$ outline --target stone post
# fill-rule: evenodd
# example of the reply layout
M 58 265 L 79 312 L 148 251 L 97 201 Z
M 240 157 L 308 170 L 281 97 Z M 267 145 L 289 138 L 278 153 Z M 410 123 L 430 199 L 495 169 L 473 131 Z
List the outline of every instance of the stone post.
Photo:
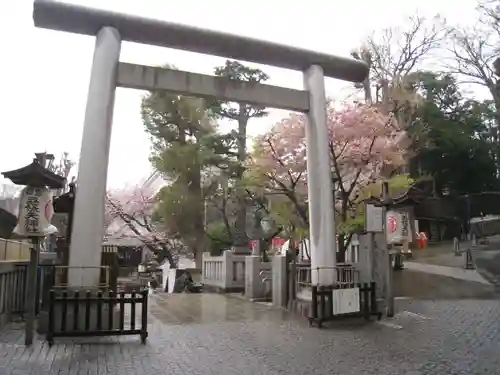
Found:
M 232 255 L 234 254 L 230 251 L 227 250 L 223 252 L 223 291 L 227 291 L 232 287 L 234 275 Z
M 392 276 L 390 282 L 388 278 L 392 273 L 392 269 L 389 265 L 389 258 L 386 241 L 385 233 L 377 233 L 374 235 L 373 254 L 373 279 L 376 283 L 376 292 L 377 298 L 383 300 L 386 307 L 389 305 L 388 300 L 390 298 L 391 290 L 391 285 L 387 283 L 392 282 Z
M 272 302 L 275 307 L 286 308 L 288 303 L 287 298 L 287 269 L 288 265 L 286 256 L 277 255 L 273 257 L 272 262 Z
M 358 236 L 359 244 L 359 258 L 356 267 L 360 273 L 360 281 L 364 283 L 368 283 L 374 281 L 373 276 L 373 261 L 374 233 L 368 233 Z
M 458 237 L 455 236 L 453 239 L 453 247 L 455 256 L 457 256 L 461 255 L 460 248 L 460 243 Z
M 69 258 L 69 266 L 74 268 L 69 271 L 69 286 L 93 286 L 98 284 L 101 264 L 101 248 L 103 236 L 105 200 L 114 102 L 116 83 L 116 77 L 121 45 L 121 38 L 117 30 L 111 27 L 103 27 L 97 34 L 84 122 L 77 183 L 78 191 L 76 195 Z M 84 269 L 78 269 L 77 267 L 91 267 Z
M 258 298 L 261 297 L 262 285 L 260 274 L 259 275 L 261 267 L 260 268 L 261 261 L 259 256 L 245 256 L 245 296 L 250 299 Z

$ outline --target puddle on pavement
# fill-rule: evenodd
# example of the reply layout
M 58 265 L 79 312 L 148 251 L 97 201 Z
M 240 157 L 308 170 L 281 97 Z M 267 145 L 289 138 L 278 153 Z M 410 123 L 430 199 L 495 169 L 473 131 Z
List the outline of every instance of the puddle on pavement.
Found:
M 269 307 L 261 303 L 253 303 L 243 299 L 215 293 L 189 294 L 185 293 L 177 294 L 169 294 L 159 293 L 151 297 L 150 313 L 157 319 L 166 324 L 191 324 L 225 322 L 243 322 L 263 320 L 280 322 L 291 319 L 297 319 L 301 320 L 308 315 L 309 304 L 295 306 L 292 313 Z M 432 274 L 407 270 L 394 273 L 395 296 L 419 299 L 495 299 L 500 296 L 493 286 Z
M 287 313 L 280 310 L 270 308 L 262 304 L 253 303 L 242 299 L 216 294 L 203 293 L 201 294 L 158 294 L 151 298 L 152 303 L 150 309 L 150 313 L 162 322 L 169 324 L 181 324 L 210 323 L 226 321 L 239 322 L 262 320 L 260 319 L 281 321 L 286 317 Z

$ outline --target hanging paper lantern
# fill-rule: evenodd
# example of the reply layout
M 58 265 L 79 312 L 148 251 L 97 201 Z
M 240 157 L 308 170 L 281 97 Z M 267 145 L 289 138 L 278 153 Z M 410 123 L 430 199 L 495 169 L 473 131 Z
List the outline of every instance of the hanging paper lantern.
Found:
M 57 232 L 57 228 L 51 224 L 53 213 L 52 196 L 52 192 L 48 189 L 44 187 L 36 187 L 26 186 L 21 192 L 19 210 L 18 222 L 13 231 L 15 234 L 25 237 L 43 237 Z
M 412 233 L 411 228 L 409 222 L 409 213 L 402 211 L 388 211 L 386 217 L 386 230 L 387 242 L 390 244 L 396 244 L 401 243 L 405 241 L 411 241 L 412 237 Z

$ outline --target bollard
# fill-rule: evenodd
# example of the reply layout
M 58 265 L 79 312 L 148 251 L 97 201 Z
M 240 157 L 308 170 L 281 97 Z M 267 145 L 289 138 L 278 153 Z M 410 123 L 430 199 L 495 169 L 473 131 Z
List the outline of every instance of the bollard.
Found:
M 393 270 L 396 271 L 400 271 L 404 269 L 403 256 L 404 255 L 400 252 L 399 252 L 395 254 L 394 262 L 394 266 Z
M 453 247 L 455 256 L 460 256 L 461 252 L 460 251 L 460 243 L 458 238 L 456 237 L 454 237 L 453 240 Z
M 472 234 L 471 237 L 472 246 L 474 247 L 477 246 L 477 238 L 475 234 Z
M 465 269 L 475 269 L 475 266 L 473 261 L 471 249 L 469 247 L 465 252 L 464 254 L 465 258 Z

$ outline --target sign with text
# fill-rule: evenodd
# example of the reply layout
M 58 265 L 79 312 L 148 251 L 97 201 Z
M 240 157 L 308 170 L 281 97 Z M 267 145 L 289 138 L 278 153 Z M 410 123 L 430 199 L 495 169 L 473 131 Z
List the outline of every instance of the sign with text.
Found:
M 398 244 L 402 243 L 406 241 L 411 241 L 411 236 L 412 236 L 408 212 L 402 211 L 388 211 L 386 217 L 386 230 L 387 242 L 390 244 Z
M 52 194 L 50 190 L 46 188 L 27 186 L 21 191 L 18 222 L 13 232 L 20 236 L 29 237 L 43 237 L 57 232 L 57 228 L 50 223 L 53 215 Z
M 332 291 L 332 311 L 333 315 L 339 315 L 351 313 L 355 313 L 360 311 L 360 292 L 359 288 L 349 288 L 347 289 L 336 289 Z
M 384 221 L 383 217 L 384 209 L 383 207 L 376 206 L 372 204 L 367 204 L 365 212 L 365 228 L 367 232 L 378 233 L 383 232 L 383 223 Z

